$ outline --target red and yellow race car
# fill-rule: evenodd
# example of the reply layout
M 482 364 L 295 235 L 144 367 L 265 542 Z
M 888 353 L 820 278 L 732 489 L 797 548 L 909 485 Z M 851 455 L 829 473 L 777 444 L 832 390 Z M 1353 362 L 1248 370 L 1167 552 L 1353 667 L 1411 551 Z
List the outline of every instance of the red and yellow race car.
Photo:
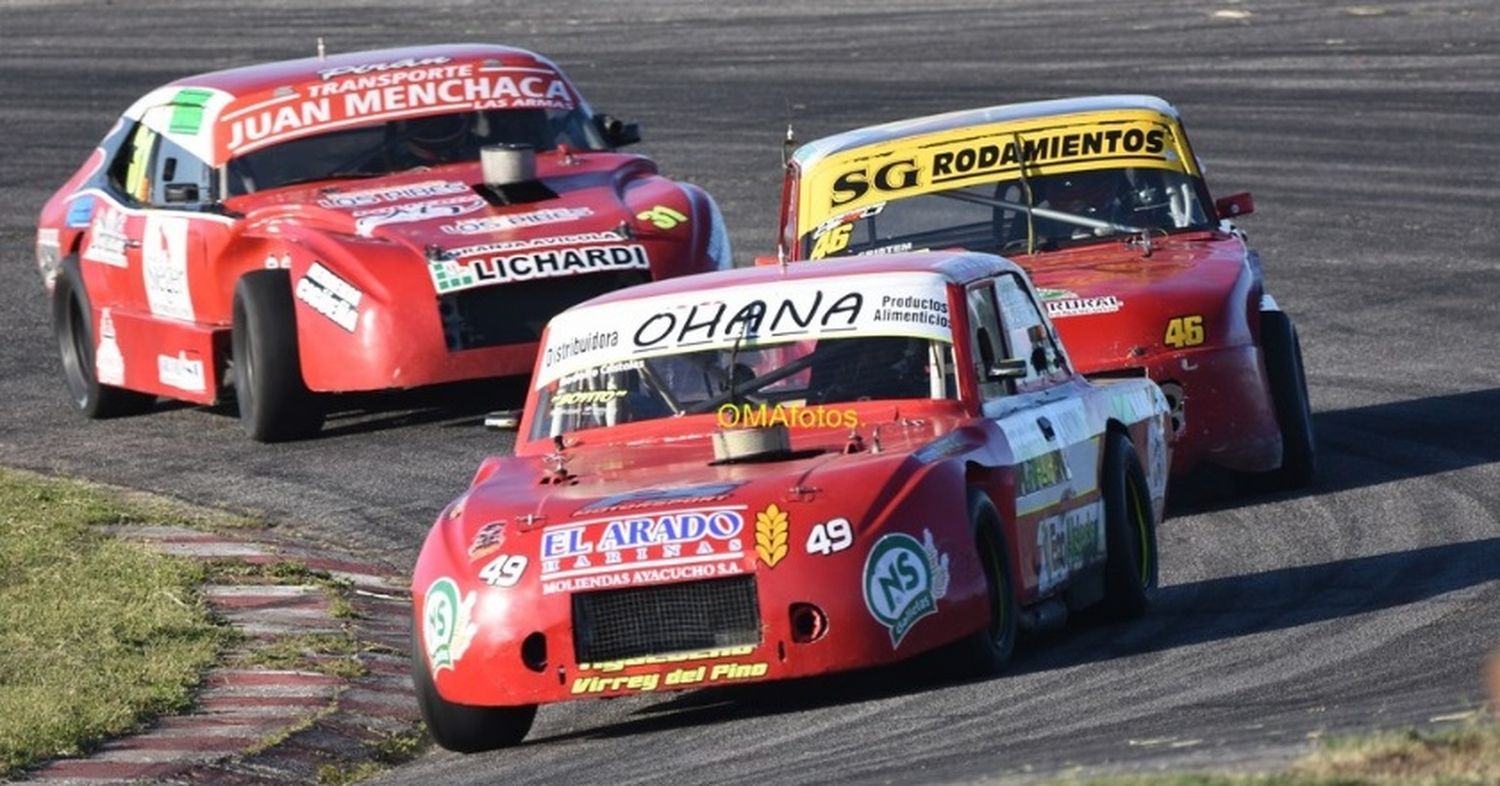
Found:
M 593 112 L 559 69 L 547 59 L 520 49 L 487 45 L 452 45 L 365 52 L 253 66 L 189 77 L 150 92 L 128 109 L 83 166 L 46 204 L 40 216 L 35 253 L 53 302 L 54 324 L 71 401 L 89 418 L 138 411 L 162 396 L 210 405 L 232 389 L 250 436 L 267 441 L 305 436 L 320 429 L 325 413 L 320 393 L 401 388 L 529 372 L 542 327 L 553 314 L 599 293 L 654 279 L 730 266 L 728 237 L 715 203 L 701 189 L 662 178 L 651 161 L 615 150 L 640 138 L 636 127 Z
M 1306 485 L 1315 471 L 1315 443 L 1298 336 L 1290 318 L 1264 289 L 1260 259 L 1231 221 L 1252 211 L 1248 193 L 1212 200 L 1175 108 L 1155 97 L 1104 96 L 1007 105 L 913 119 L 841 133 L 800 146 L 786 164 L 780 234 L 787 255 L 800 260 L 956 247 L 1001 253 L 1016 259 L 1033 278 L 1080 371 L 1091 377 L 1142 375 L 1159 383 L 1171 403 L 1176 440 L 1174 475 L 1208 463 L 1287 487 Z
M 1158 581 L 1157 538 L 1171 461 L 1167 402 L 1156 384 L 1141 378 L 1091 382 L 1078 374 L 1023 272 L 1002 257 L 959 251 L 740 269 L 657 282 L 595 298 L 554 318 L 544 335 L 513 456 L 485 459 L 468 491 L 439 514 L 413 571 L 413 678 L 433 738 L 450 750 L 475 751 L 517 743 L 528 732 L 539 704 L 801 677 L 881 665 L 937 649 L 958 672 L 990 673 L 1005 665 L 1020 629 L 1059 625 L 1072 610 L 1095 606 L 1122 617 L 1143 612 Z

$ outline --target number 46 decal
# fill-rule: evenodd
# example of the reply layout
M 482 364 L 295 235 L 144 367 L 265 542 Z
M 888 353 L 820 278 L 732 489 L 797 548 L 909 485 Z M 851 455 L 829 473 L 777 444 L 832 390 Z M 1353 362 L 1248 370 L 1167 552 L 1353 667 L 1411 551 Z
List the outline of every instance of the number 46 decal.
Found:
M 1169 346 L 1179 348 L 1199 345 L 1205 342 L 1205 334 L 1203 323 L 1203 318 L 1200 314 L 1170 319 L 1165 332 L 1164 343 Z
M 528 560 L 525 556 L 501 554 L 479 571 L 479 578 L 491 586 L 508 588 L 514 586 L 521 578 L 528 564 Z
M 846 518 L 836 518 L 813 526 L 805 545 L 806 552 L 810 554 L 829 555 L 849 548 L 853 543 L 852 527 Z

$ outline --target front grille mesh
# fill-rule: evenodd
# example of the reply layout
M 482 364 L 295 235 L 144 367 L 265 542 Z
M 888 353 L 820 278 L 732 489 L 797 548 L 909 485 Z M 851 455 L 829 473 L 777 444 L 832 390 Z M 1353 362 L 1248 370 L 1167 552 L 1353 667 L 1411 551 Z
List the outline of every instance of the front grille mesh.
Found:
M 759 644 L 762 638 L 755 577 L 745 576 L 645 587 L 574 594 L 572 598 L 575 654 L 579 663 L 606 661 L 695 650 Z

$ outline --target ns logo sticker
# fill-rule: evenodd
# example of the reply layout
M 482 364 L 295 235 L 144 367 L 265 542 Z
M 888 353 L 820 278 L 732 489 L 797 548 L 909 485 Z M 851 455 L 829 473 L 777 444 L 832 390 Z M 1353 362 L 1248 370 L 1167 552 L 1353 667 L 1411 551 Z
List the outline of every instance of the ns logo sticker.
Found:
M 451 669 L 464 656 L 479 626 L 473 622 L 473 610 L 477 595 L 472 591 L 461 598 L 458 586 L 451 578 L 443 577 L 431 584 L 424 597 L 423 639 L 430 666 L 434 674 L 444 669 Z
M 862 168 L 843 173 L 834 180 L 829 201 L 831 206 L 836 207 L 859 199 L 867 194 L 872 188 L 879 192 L 900 192 L 919 186 L 919 167 L 914 159 L 902 159 L 883 164 L 875 169 Z
M 925 616 L 936 613 L 938 600 L 946 596 L 949 582 L 949 557 L 937 551 L 930 529 L 925 531 L 923 543 L 904 533 L 888 534 L 877 541 L 867 557 L 863 575 L 865 603 L 872 616 L 889 630 L 893 649 L 897 648 L 908 631 Z

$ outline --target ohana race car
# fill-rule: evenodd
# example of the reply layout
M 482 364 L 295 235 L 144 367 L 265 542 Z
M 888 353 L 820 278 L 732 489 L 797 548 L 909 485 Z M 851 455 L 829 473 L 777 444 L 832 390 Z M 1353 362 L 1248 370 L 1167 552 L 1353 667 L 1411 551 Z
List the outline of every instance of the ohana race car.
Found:
M 470 489 L 442 512 L 426 540 L 413 573 L 413 676 L 422 711 L 435 740 L 451 750 L 472 751 L 511 745 L 525 737 L 540 703 L 785 679 L 880 665 L 943 646 L 954 670 L 983 674 L 1000 669 L 1010 656 L 1019 626 L 1059 624 L 1070 610 L 1099 604 L 1121 617 L 1140 613 L 1157 583 L 1157 539 L 1170 462 L 1166 400 L 1149 379 L 1087 382 L 1073 368 L 1020 268 L 998 256 L 948 251 L 806 265 L 754 267 L 658 282 L 595 298 L 552 319 L 543 340 L 513 457 L 489 457 L 479 468 Z
M 1315 466 L 1314 438 L 1298 337 L 1291 320 L 1264 290 L 1260 259 L 1229 220 L 1252 211 L 1248 192 L 1212 201 L 1175 108 L 1155 97 L 1103 96 L 1017 104 L 924 117 L 847 132 L 802 145 L 786 165 L 780 238 L 791 259 L 812 259 L 951 247 L 1011 254 L 1031 275 L 1079 370 L 1090 377 L 1144 375 L 1159 383 L 1171 403 L 1175 434 L 1174 475 L 1205 463 L 1259 476 L 1273 485 L 1293 488 L 1310 482 Z
M 256 440 L 290 439 L 317 432 L 325 416 L 317 393 L 401 388 L 528 372 L 546 319 L 574 303 L 621 286 L 730 265 L 727 235 L 716 205 L 702 189 L 664 179 L 650 160 L 614 151 L 640 138 L 637 128 L 592 112 L 557 66 L 534 53 L 500 46 L 454 45 L 364 52 L 238 68 L 183 79 L 149 93 L 129 108 L 80 170 L 48 201 L 40 216 L 36 257 L 53 300 L 53 322 L 72 402 L 93 419 L 142 410 L 159 395 L 212 405 L 233 386 L 243 424 Z

